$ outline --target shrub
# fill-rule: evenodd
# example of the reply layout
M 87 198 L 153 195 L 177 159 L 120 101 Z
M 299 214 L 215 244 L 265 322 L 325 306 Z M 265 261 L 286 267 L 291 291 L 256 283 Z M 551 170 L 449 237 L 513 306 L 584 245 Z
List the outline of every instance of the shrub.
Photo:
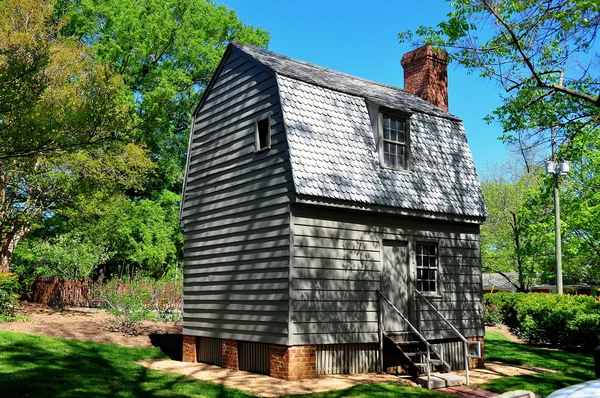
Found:
M 115 316 L 115 321 L 120 330 L 130 333 L 136 333 L 137 326 L 145 319 L 158 319 L 165 322 L 180 320 L 182 312 L 182 280 L 164 280 L 160 281 L 150 280 L 127 280 L 113 279 L 102 283 L 95 284 L 91 293 L 94 299 L 97 300 Z
M 151 294 L 147 287 L 138 281 L 129 281 L 125 282 L 118 279 L 112 279 L 96 287 L 95 292 L 100 300 L 110 313 L 114 315 L 116 323 L 120 330 L 132 334 L 137 334 L 137 327 L 143 319 L 148 318 L 149 312 L 148 304 L 151 298 Z
M 182 279 L 174 281 L 153 281 L 152 286 L 153 286 L 152 293 L 151 308 L 156 314 L 158 319 L 164 322 L 174 322 L 179 320 L 182 315 L 182 298 L 183 284 Z
M 17 291 L 18 292 L 20 287 L 19 282 L 18 275 L 12 273 L 4 272 L 0 272 L 0 315 L 6 317 L 14 317 L 14 310 L 16 301 L 18 297 Z
M 491 303 L 484 307 L 484 321 L 486 325 L 491 326 L 498 326 L 502 324 L 502 314 L 500 309 L 500 305 L 497 303 Z
M 579 346 L 590 348 L 600 343 L 600 303 L 590 296 L 574 296 L 537 293 L 498 293 L 485 295 L 484 300 L 486 312 L 499 314 L 502 322 L 510 327 L 515 334 L 534 343 L 545 343 L 560 347 Z

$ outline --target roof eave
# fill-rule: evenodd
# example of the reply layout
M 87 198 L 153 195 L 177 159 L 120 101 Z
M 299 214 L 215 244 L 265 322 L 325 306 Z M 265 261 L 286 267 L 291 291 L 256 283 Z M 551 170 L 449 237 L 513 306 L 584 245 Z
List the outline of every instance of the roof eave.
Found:
M 301 194 L 296 193 L 295 198 L 295 203 L 300 204 L 322 206 L 341 209 L 362 211 L 374 213 L 387 214 L 426 219 L 453 222 L 457 222 L 480 225 L 484 223 L 486 218 L 485 216 L 455 214 L 436 212 L 431 212 L 413 209 L 379 205 L 359 202 L 354 202 Z

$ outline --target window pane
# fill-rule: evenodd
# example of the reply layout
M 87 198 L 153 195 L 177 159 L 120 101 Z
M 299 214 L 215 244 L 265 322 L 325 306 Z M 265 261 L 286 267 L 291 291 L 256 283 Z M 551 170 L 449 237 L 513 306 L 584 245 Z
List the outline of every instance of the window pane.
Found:
M 390 119 L 388 118 L 383 118 L 383 125 L 384 129 L 389 129 L 390 125 Z
M 429 245 L 429 254 L 433 256 L 437 255 L 436 254 L 436 245 Z
M 436 290 L 436 283 L 435 281 L 431 281 L 430 284 L 430 291 L 431 291 L 435 292 Z
M 389 139 L 390 137 L 390 133 L 389 128 L 384 127 L 383 132 L 384 139 Z
M 404 130 L 403 132 L 402 130 L 398 132 L 398 142 L 404 143 L 405 141 L 405 135 Z

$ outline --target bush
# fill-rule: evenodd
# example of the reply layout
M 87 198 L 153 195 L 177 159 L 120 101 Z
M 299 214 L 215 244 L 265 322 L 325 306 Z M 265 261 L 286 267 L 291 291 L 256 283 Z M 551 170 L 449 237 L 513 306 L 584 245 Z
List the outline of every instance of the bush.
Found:
M 600 342 L 600 303 L 590 296 L 574 296 L 537 293 L 497 293 L 484 295 L 485 312 L 496 315 L 519 336 L 533 343 L 545 343 L 560 347 L 579 346 L 587 348 L 593 347 Z
M 138 281 L 129 281 L 125 282 L 118 279 L 112 279 L 96 287 L 95 292 L 100 300 L 110 313 L 114 315 L 116 323 L 120 330 L 132 334 L 137 334 L 137 327 L 144 319 L 148 318 L 149 312 L 148 304 L 151 298 L 151 294 L 147 287 Z
M 164 322 L 174 322 L 180 320 L 182 313 L 182 301 L 183 283 L 182 279 L 174 281 L 154 281 L 152 284 L 152 294 L 151 307 L 158 319 Z
M 502 324 L 502 316 L 499 304 L 495 303 L 490 303 L 492 304 L 484 306 L 484 321 L 486 325 L 491 326 L 498 326 Z
M 14 274 L 15 273 L 0 272 L 0 316 L 9 317 L 14 317 L 14 312 L 15 304 L 18 298 L 18 292 L 20 288 L 18 275 Z
M 114 315 L 117 326 L 124 331 L 133 334 L 137 333 L 136 329 L 144 319 L 158 319 L 165 322 L 180 320 L 182 312 L 182 302 L 181 298 L 183 286 L 181 281 L 130 280 L 113 279 L 102 283 L 95 284 L 92 294 L 93 298 L 98 301 Z

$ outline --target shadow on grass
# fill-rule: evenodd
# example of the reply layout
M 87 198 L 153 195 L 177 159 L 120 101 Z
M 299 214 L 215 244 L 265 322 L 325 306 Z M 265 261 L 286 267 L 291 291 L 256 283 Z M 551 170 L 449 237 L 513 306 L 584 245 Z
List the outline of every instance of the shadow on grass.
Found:
M 481 386 L 484 389 L 496 392 L 504 392 L 517 389 L 524 389 L 533 391 L 545 396 L 554 391 L 561 388 L 594 379 L 594 361 L 592 356 L 588 355 L 552 349 L 547 349 L 536 346 L 516 343 L 508 340 L 499 334 L 494 332 L 486 334 L 485 345 L 485 355 L 486 361 L 499 361 L 512 364 L 539 367 L 558 371 L 558 373 L 550 373 L 526 375 L 509 377 L 494 380 Z
M 197 396 L 219 398 L 232 397 L 251 397 L 251 395 L 213 383 L 203 382 L 184 376 L 150 370 L 136 364 L 135 360 L 163 358 L 163 354 L 158 349 L 134 349 L 112 345 L 51 338 L 12 332 L 0 332 L 0 395 L 8 397 L 187 397 Z

